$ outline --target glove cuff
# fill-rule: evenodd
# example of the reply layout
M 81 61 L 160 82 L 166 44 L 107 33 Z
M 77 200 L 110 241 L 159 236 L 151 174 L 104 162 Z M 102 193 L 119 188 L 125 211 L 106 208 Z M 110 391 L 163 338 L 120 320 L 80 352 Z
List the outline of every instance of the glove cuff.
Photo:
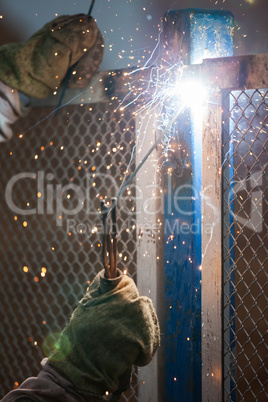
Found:
M 105 275 L 105 270 L 104 270 L 100 272 L 100 288 L 101 294 L 104 294 L 110 291 L 111 291 L 119 284 L 123 277 L 123 273 L 118 269 L 117 270 L 117 276 L 114 278 L 106 278 Z

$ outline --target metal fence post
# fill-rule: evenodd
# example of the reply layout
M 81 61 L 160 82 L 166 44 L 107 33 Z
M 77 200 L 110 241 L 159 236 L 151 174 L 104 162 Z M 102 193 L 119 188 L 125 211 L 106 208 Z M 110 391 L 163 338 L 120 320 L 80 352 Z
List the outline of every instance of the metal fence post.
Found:
M 157 173 L 158 153 L 157 149 L 155 149 L 136 176 L 136 226 L 137 248 L 137 284 L 140 294 L 151 298 L 156 309 L 160 324 L 161 334 L 161 344 L 155 357 L 149 365 L 138 370 L 138 398 L 139 402 L 165 402 L 165 397 L 164 342 L 163 338 L 164 328 L 164 267 L 163 232 L 163 193 L 159 183 L 159 174 Z M 154 115 L 150 116 L 146 114 L 141 114 L 136 117 L 136 167 L 143 158 L 156 139 L 157 134 Z
M 210 98 L 211 103 L 207 107 L 203 122 L 202 149 L 202 402 L 217 402 L 222 400 L 222 327 L 221 323 L 222 305 L 222 257 L 221 238 L 222 234 L 221 215 L 221 137 L 222 129 L 221 121 L 222 117 L 221 108 L 221 95 L 220 91 Z
M 177 122 L 178 130 L 183 133 L 185 141 L 185 151 L 188 156 L 188 165 L 177 182 L 177 188 L 166 195 L 166 204 L 170 198 L 172 207 L 168 214 L 166 209 L 165 220 L 170 222 L 169 227 L 174 227 L 174 222 L 180 222 L 176 232 L 165 233 L 165 270 L 167 278 L 166 287 L 166 309 L 169 313 L 166 318 L 166 384 L 169 401 L 199 401 L 203 400 L 220 401 L 221 395 L 221 335 L 220 331 L 221 283 L 221 259 L 220 224 L 220 156 L 221 144 L 220 139 L 221 127 L 220 100 L 217 93 L 208 105 L 207 113 L 204 118 L 205 128 L 202 135 L 202 124 L 197 106 L 189 105 L 189 111 L 179 118 Z M 164 16 L 163 41 L 163 58 L 168 59 L 170 63 L 195 64 L 202 63 L 204 58 L 226 57 L 233 55 L 233 16 L 228 12 L 194 9 L 172 10 Z M 206 328 L 205 338 L 201 336 L 201 310 L 206 318 L 202 326 Z M 211 336 L 216 338 L 210 353 L 210 345 L 207 341 Z M 209 288 L 214 288 L 212 293 L 217 295 L 216 299 L 210 297 Z M 214 381 L 207 385 L 207 372 Z M 201 270 L 201 258 L 208 268 Z M 212 227 L 209 233 L 205 232 L 205 227 Z M 170 235 L 174 238 L 173 244 L 169 243 Z M 206 363 L 201 362 L 201 342 L 202 344 L 202 357 Z M 195 92 L 192 97 L 201 96 Z M 201 227 L 201 206 L 203 219 Z M 216 264 L 216 268 L 212 268 L 211 263 Z M 213 355 L 217 355 L 215 364 Z M 187 235 L 184 230 L 189 227 Z

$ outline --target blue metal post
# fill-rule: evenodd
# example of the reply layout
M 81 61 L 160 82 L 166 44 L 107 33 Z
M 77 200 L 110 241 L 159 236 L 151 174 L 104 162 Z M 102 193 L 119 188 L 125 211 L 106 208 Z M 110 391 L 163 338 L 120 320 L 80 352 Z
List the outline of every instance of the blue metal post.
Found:
M 201 401 L 201 285 L 201 218 L 202 136 L 202 128 L 193 108 L 189 109 L 177 119 L 175 131 L 180 133 L 179 138 L 183 138 L 185 155 L 183 172 L 181 176 L 177 178 L 175 184 L 171 177 L 167 175 L 165 202 L 165 265 L 166 283 L 165 287 L 166 325 L 165 339 L 166 345 L 166 402 L 196 402 Z M 182 62 L 186 64 L 201 63 L 204 58 L 232 56 L 233 52 L 233 42 L 232 38 L 233 24 L 233 16 L 228 12 L 194 9 L 186 10 L 172 10 L 167 13 L 164 18 L 163 36 L 174 62 Z

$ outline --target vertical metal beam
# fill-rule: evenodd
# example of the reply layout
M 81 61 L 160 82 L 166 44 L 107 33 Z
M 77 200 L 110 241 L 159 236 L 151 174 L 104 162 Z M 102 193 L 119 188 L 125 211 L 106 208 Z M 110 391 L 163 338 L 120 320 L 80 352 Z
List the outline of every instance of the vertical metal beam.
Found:
M 221 164 L 222 120 L 221 93 L 219 91 L 210 98 L 209 105 L 206 109 L 203 124 L 202 149 L 202 263 L 202 402 L 220 402 L 222 398 L 222 312 L 222 234 L 221 213 L 222 209 Z
M 137 284 L 140 294 L 151 298 L 156 309 L 160 324 L 161 334 L 164 334 L 164 280 L 163 219 L 163 213 L 164 203 L 161 189 L 159 185 L 159 179 L 157 171 L 158 155 L 157 149 L 155 149 L 136 176 L 136 221 L 137 245 Z M 138 398 L 139 402 L 165 402 L 165 396 L 164 343 L 161 338 L 161 344 L 156 355 L 148 366 L 139 369 L 138 378 Z M 156 139 L 157 132 L 154 126 L 155 120 L 153 115 L 145 114 L 140 114 L 136 119 L 136 167 L 140 163 Z
M 235 303 L 235 267 L 234 265 L 235 257 L 234 238 L 235 240 L 234 221 L 234 200 L 235 196 L 234 189 L 234 136 L 235 124 L 233 118 L 235 118 L 233 109 L 235 102 L 234 97 L 227 91 L 224 95 L 224 104 L 223 102 L 225 127 L 222 135 L 225 146 L 224 153 L 228 158 L 223 167 L 222 177 L 223 182 L 222 188 L 223 194 L 222 198 L 223 202 L 222 210 L 223 218 L 222 222 L 224 227 L 222 228 L 223 242 L 223 304 L 222 308 L 223 312 L 223 326 L 222 330 L 223 334 L 223 400 L 231 394 L 232 402 L 236 402 L 236 391 L 233 379 L 236 378 L 236 373 L 233 365 L 231 356 L 235 354 L 236 345 L 235 336 L 235 313 L 234 309 Z
M 177 162 L 186 155 L 181 174 L 171 176 L 167 174 L 166 181 L 165 208 L 165 270 L 166 278 L 165 291 L 166 317 L 166 332 L 165 336 L 166 350 L 166 384 L 167 400 L 171 402 L 182 401 L 192 402 L 201 400 L 201 326 L 200 317 L 201 313 L 200 300 L 196 300 L 200 294 L 200 272 L 196 270 L 196 255 L 195 244 L 193 210 L 194 206 L 193 199 L 194 194 L 191 161 L 191 136 L 190 113 L 188 111 L 178 118 L 176 125 L 179 146 L 183 149 L 174 149 L 177 154 Z M 196 281 L 197 275 L 199 276 L 199 280 Z
M 202 123 L 199 118 L 200 112 L 198 105 L 190 105 L 190 114 L 186 114 L 178 119 L 179 130 L 183 132 L 190 161 L 190 167 L 184 169 L 176 188 L 166 195 L 166 200 L 171 199 L 173 203 L 171 214 L 165 213 L 165 220 L 171 223 L 175 222 L 179 223 L 179 232 L 165 232 L 166 241 L 165 252 L 166 292 L 165 296 L 168 313 L 166 327 L 166 380 L 167 393 L 170 402 L 176 401 L 201 402 L 201 339 L 202 339 L 202 356 L 205 362 L 205 368 L 203 363 L 202 383 L 204 400 L 221 401 L 221 324 L 220 319 L 221 309 L 221 254 L 220 229 L 221 212 L 220 195 L 219 173 L 221 157 L 221 127 L 220 102 L 216 94 L 205 117 L 205 129 L 202 138 Z M 195 9 L 171 10 L 165 15 L 163 34 L 163 61 L 189 64 L 202 63 L 204 58 L 226 57 L 233 55 L 233 18 L 230 12 Z M 205 289 L 201 299 L 205 309 L 206 318 L 204 322 L 203 334 L 206 338 L 201 338 L 201 313 L 200 296 L 203 292 L 203 285 Z M 207 270 L 202 278 L 202 289 L 200 282 L 200 268 L 202 255 Z M 208 376 L 219 381 L 215 384 L 211 381 L 213 397 L 206 382 Z M 201 198 L 202 190 L 205 197 L 202 201 L 203 215 L 203 225 L 201 230 Z M 214 343 L 208 346 L 206 342 L 212 336 Z M 172 244 L 167 240 L 171 237 L 175 239 Z M 175 199 L 176 193 L 180 195 L 180 201 Z M 190 229 L 185 237 L 185 226 Z M 204 228 L 211 227 L 209 234 Z M 219 253 L 215 252 L 215 247 L 219 248 Z M 216 269 L 210 263 L 216 263 Z M 193 96 L 200 97 L 197 92 Z M 216 105 L 212 104 L 216 98 Z M 216 144 L 219 148 L 216 153 Z

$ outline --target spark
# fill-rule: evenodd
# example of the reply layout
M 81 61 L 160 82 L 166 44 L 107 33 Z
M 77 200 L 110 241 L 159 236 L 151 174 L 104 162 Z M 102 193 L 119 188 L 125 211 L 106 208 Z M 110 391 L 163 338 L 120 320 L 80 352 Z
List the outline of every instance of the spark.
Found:
M 31 130 L 37 126 L 57 112 L 57 111 L 71 103 L 76 99 L 82 95 L 82 94 L 87 92 L 87 89 L 86 89 L 75 96 L 67 102 L 61 105 L 56 108 L 51 112 L 43 118 L 41 119 L 36 123 L 27 129 L 24 133 L 20 134 L 19 133 L 19 138 L 23 138 L 24 134 L 28 133 Z M 50 142 L 51 147 L 53 143 L 54 142 Z
M 145 93 L 153 91 L 153 95 L 148 102 L 141 105 L 135 113 L 142 115 L 142 122 L 137 132 L 137 139 L 132 151 L 131 157 L 127 169 L 128 172 L 138 143 L 140 143 L 140 149 L 142 148 L 152 116 L 156 119 L 156 124 L 160 133 L 159 137 L 136 169 L 125 184 L 126 172 L 116 199 L 122 193 L 126 186 L 131 180 L 157 145 L 162 141 L 163 149 L 163 155 L 167 156 L 167 152 L 171 149 L 170 145 L 171 139 L 175 137 L 175 129 L 174 124 L 178 117 L 194 100 L 193 107 L 201 106 L 200 97 L 202 101 L 207 90 L 199 83 L 193 81 L 185 82 L 184 85 L 180 85 L 181 80 L 182 68 L 179 63 L 168 68 L 163 71 L 163 67 L 157 68 L 154 75 L 152 68 L 150 78 L 145 89 Z M 125 106 L 126 107 L 135 102 L 143 95 L 143 98 L 147 99 L 143 90 L 136 98 Z M 148 117 L 144 128 L 144 116 Z M 154 113 L 157 108 L 157 114 Z M 202 113 L 202 107 L 200 109 Z M 198 91 L 198 96 L 196 95 Z M 143 137 L 141 138 L 142 133 Z

